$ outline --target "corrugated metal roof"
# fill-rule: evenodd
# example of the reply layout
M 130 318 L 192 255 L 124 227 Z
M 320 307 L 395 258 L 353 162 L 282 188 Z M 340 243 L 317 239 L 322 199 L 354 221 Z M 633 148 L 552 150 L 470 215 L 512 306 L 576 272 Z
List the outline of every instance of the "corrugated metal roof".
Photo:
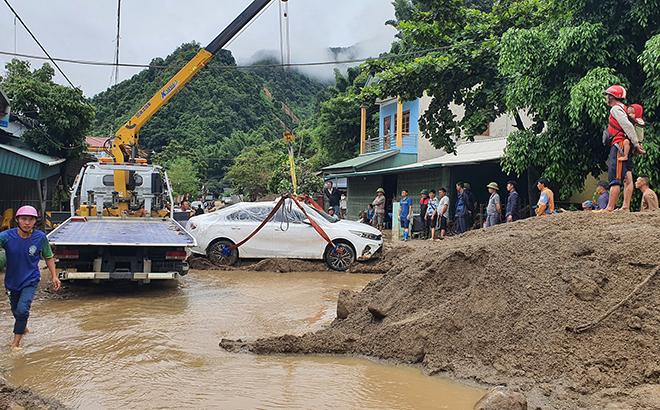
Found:
M 365 154 L 342 162 L 331 165 L 327 167 L 323 168 L 323 171 L 328 171 L 351 168 L 356 170 L 361 167 L 363 167 L 386 158 L 390 157 L 399 153 L 399 150 L 390 150 L 388 151 Z
M 29 150 L 5 144 L 0 144 L 0 173 L 13 176 L 36 180 L 40 180 L 51 176 L 57 173 L 59 169 L 59 165 L 66 160 L 32 152 Z
M 329 175 L 329 177 L 347 177 L 397 173 L 404 172 L 410 172 L 424 169 L 463 165 L 476 164 L 501 159 L 504 153 L 507 138 L 490 138 L 481 141 L 467 142 L 457 145 L 455 154 L 446 153 L 438 157 L 416 163 L 385 169 L 369 171 L 341 173 Z
M 50 156 L 42 154 L 26 149 L 10 145 L 0 143 L 0 148 L 14 153 L 48 166 L 52 166 L 60 164 L 66 161 L 64 159 Z

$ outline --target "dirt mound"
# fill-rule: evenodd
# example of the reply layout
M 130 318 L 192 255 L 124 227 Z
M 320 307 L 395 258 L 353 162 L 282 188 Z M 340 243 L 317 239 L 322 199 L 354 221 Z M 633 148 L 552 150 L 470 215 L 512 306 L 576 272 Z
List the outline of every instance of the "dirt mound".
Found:
M 4 379 L 0 378 L 0 409 L 43 409 L 54 410 L 65 409 L 67 408 L 60 403 L 53 400 L 44 398 L 34 393 L 29 389 L 22 387 L 17 388 L 9 385 Z
M 202 256 L 194 255 L 187 259 L 191 269 L 196 270 L 240 270 L 266 272 L 288 273 L 293 272 L 308 272 L 331 271 L 324 262 L 319 260 L 307 260 L 285 259 L 277 258 L 258 260 L 241 260 L 234 266 L 219 266 L 212 263 L 208 258 Z M 356 262 L 349 269 L 349 273 L 372 274 L 385 274 L 391 267 L 392 260 L 399 256 L 400 252 L 407 250 L 403 246 L 394 250 L 388 250 L 381 258 L 364 262 Z
M 660 408 L 660 273 L 653 275 L 660 265 L 660 214 L 621 214 L 565 213 L 557 216 L 528 220 L 469 233 L 440 242 L 415 242 L 392 251 L 398 256 L 385 259 L 392 265 L 385 276 L 369 284 L 359 295 L 343 295 L 340 301 L 341 319 L 336 319 L 328 328 L 312 334 L 261 339 L 251 343 L 222 341 L 223 348 L 261 353 L 323 353 L 356 354 L 420 364 L 432 374 L 442 372 L 492 385 L 504 384 L 526 393 L 531 408 L 601 408 L 618 404 L 623 408 Z M 566 329 L 595 320 L 630 295 L 629 299 L 596 326 L 581 334 Z M 648 277 L 649 281 L 632 292 Z

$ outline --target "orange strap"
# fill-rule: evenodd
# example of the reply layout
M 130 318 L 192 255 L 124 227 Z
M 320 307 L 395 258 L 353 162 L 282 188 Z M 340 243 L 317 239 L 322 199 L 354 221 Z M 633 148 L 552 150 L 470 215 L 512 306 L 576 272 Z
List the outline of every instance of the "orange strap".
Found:
M 318 224 L 314 219 L 309 217 L 309 216 L 305 210 L 302 206 L 294 197 L 291 198 L 298 207 L 309 221 L 312 226 L 321 237 L 334 247 L 336 247 L 335 246 L 332 241 L 322 228 Z

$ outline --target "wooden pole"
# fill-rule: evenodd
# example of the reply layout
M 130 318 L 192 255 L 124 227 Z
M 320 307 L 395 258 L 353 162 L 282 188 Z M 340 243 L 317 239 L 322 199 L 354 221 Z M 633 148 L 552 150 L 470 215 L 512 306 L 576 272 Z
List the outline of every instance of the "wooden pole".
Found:
M 360 111 L 361 109 L 361 117 L 360 140 L 360 154 L 364 154 L 366 151 L 366 143 L 367 115 L 367 110 L 366 106 L 362 105 Z
M 403 103 L 401 99 L 402 98 L 398 98 L 397 103 L 397 110 L 396 133 L 396 145 L 398 149 L 401 149 L 403 141 L 402 139 L 403 137 L 402 127 L 403 125 Z

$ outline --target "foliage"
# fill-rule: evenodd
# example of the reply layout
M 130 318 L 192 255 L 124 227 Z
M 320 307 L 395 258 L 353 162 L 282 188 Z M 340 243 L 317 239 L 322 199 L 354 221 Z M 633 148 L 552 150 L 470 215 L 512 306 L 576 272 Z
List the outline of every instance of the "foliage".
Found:
M 37 152 L 69 159 L 78 157 L 86 150 L 85 139 L 86 134 L 91 125 L 94 118 L 94 110 L 85 100 L 80 90 L 60 85 L 53 82 L 54 70 L 49 64 L 43 64 L 41 68 L 30 71 L 30 63 L 14 59 L 6 65 L 7 73 L 6 78 L 0 78 L 0 86 L 10 99 L 13 112 L 19 115 L 22 122 L 26 123 L 29 129 L 23 136 L 26 143 Z
M 275 192 L 279 184 L 280 180 L 277 175 L 277 170 L 282 169 L 286 161 L 285 149 L 282 142 L 277 141 L 267 144 L 256 145 L 246 150 L 239 155 L 228 170 L 227 177 L 231 182 L 234 192 L 248 196 L 253 201 L 271 192 Z
M 309 166 L 317 170 L 325 166 L 352 158 L 359 154 L 361 102 L 358 96 L 368 77 L 359 67 L 348 69 L 346 76 L 335 70 L 335 85 L 319 93 L 317 106 L 318 114 L 312 117 L 301 125 L 297 131 L 298 136 L 306 140 L 311 140 L 313 151 Z M 378 108 L 372 104 L 367 104 L 368 121 L 367 128 L 368 136 L 376 136 L 378 127 L 376 114 Z
M 659 28 L 646 19 L 650 16 L 658 17 L 658 11 L 640 1 L 633 7 L 614 1 L 595 2 L 591 1 L 555 1 L 554 6 L 558 13 L 556 18 L 551 17 L 537 27 L 525 28 L 512 28 L 503 35 L 499 65 L 500 73 L 507 78 L 506 103 L 509 110 L 527 110 L 538 126 L 531 132 L 519 133 L 510 137 L 503 165 L 505 170 L 521 173 L 531 166 L 539 168 L 546 177 L 558 184 L 564 197 L 582 188 L 585 177 L 590 173 L 597 177 L 605 170 L 606 148 L 602 146 L 601 134 L 607 120 L 608 108 L 601 92 L 612 84 L 622 84 L 629 89 L 629 101 L 636 102 L 641 98 L 646 104 L 648 117 L 657 118 L 657 104 L 653 73 L 657 73 L 658 49 L 650 35 Z M 637 157 L 639 171 L 646 173 L 657 170 L 660 163 L 653 152 L 647 157 Z M 657 138 L 650 129 L 647 146 L 652 150 Z
M 181 157 L 189 158 L 193 164 L 193 173 L 199 177 L 206 190 L 219 195 L 225 184 L 223 180 L 226 169 L 243 150 L 253 145 L 280 139 L 284 130 L 293 128 L 313 112 L 317 94 L 323 89 L 324 85 L 295 71 L 270 66 L 262 67 L 272 62 L 263 61 L 244 69 L 237 69 L 230 52 L 223 50 L 165 107 L 142 129 L 140 137 L 140 146 L 153 153 L 152 161 L 166 165 Z M 158 89 L 199 51 L 199 44 L 184 44 L 165 59 L 154 59 L 151 64 L 165 68 L 148 68 L 91 99 L 98 111 L 94 132 L 103 135 L 111 134 L 141 107 Z
M 543 174 L 554 182 L 564 197 L 581 188 L 587 174 L 599 175 L 605 168 L 606 149 L 601 142 L 601 134 L 609 113 L 601 92 L 611 84 L 620 83 L 628 87 L 631 102 L 642 101 L 647 109 L 647 120 L 657 120 L 660 106 L 660 36 L 659 32 L 660 4 L 658 0 L 639 2 L 622 2 L 618 0 L 515 0 L 493 1 L 425 0 L 396 0 L 394 4 L 397 19 L 387 22 L 399 30 L 388 59 L 368 62 L 365 67 L 377 80 L 361 90 L 359 98 L 365 102 L 393 95 L 412 100 L 427 93 L 433 97 L 430 106 L 420 119 L 420 127 L 434 146 L 452 152 L 459 138 L 471 139 L 484 130 L 489 122 L 507 112 L 514 116 L 518 130 L 510 135 L 502 164 L 505 171 L 521 174 L 526 171 Z M 637 157 L 637 172 L 648 174 L 659 184 L 660 163 L 656 154 L 651 152 L 645 157 Z M 655 150 L 660 139 L 657 135 L 657 127 L 649 127 L 645 144 L 649 150 Z M 456 115 L 456 104 L 465 109 L 464 116 Z M 532 124 L 524 123 L 520 112 L 526 112 Z
M 200 181 L 195 172 L 193 163 L 190 159 L 182 157 L 174 160 L 168 164 L 167 172 L 175 195 L 180 195 L 191 194 L 194 196 L 199 193 L 200 185 Z

